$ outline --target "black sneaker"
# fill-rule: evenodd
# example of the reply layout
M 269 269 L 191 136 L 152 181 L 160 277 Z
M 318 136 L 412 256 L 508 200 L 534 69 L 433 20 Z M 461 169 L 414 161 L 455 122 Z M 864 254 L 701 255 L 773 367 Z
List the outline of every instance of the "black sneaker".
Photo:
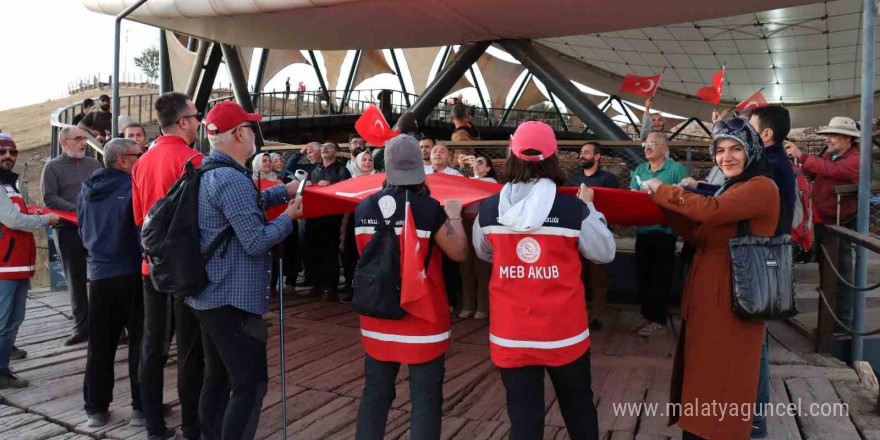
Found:
M 305 279 L 302 281 L 297 282 L 295 286 L 303 288 L 308 287 L 312 287 L 315 285 L 314 284 L 311 280 Z
M 147 440 L 166 440 L 171 439 L 175 437 L 176 433 L 175 429 L 171 428 L 166 428 L 163 432 L 156 434 L 150 434 L 147 436 Z
M 77 332 L 68 338 L 64 343 L 65 346 L 70 346 L 82 343 L 88 341 L 89 337 L 85 334 Z
M 13 373 L 7 369 L 0 372 L 0 389 L 19 388 L 24 388 L 29 385 L 29 381 L 18 377 Z
M 17 360 L 22 359 L 27 357 L 27 352 L 14 346 L 13 345 L 10 355 L 10 360 Z
M 127 332 L 125 328 L 123 328 L 118 342 L 118 345 L 127 345 L 129 342 L 129 337 Z
M 88 420 L 87 427 L 93 428 L 106 426 L 109 418 L 109 412 L 98 412 L 87 415 Z

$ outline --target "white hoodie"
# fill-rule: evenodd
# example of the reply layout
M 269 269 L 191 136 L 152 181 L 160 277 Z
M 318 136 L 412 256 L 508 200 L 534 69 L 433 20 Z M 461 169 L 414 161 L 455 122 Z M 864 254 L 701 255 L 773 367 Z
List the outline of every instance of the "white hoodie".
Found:
M 544 178 L 526 183 L 506 183 L 499 196 L 499 223 L 515 231 L 527 234 L 540 228 L 551 211 L 557 192 L 557 186 L 549 179 Z M 616 246 L 613 235 L 608 228 L 604 215 L 595 208 L 594 203 L 586 203 L 590 214 L 582 221 L 578 243 L 579 252 L 588 260 L 600 264 L 609 263 L 615 258 Z M 479 215 L 473 226 L 473 243 L 477 256 L 484 261 L 492 262 L 493 248 L 479 225 Z

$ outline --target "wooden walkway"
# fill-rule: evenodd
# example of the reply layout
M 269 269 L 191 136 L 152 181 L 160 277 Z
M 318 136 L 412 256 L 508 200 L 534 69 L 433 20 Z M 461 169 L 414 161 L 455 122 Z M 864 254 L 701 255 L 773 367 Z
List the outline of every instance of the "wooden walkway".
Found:
M 70 308 L 66 292 L 34 291 L 29 296 L 26 319 L 15 344 L 29 352 L 28 358 L 11 363 L 13 369 L 32 384 L 23 390 L 0 390 L 0 439 L 145 439 L 144 430 L 128 427 L 130 393 L 125 349 L 118 350 L 114 396 L 109 425 L 99 430 L 87 428 L 81 392 L 86 353 L 85 343 L 71 348 L 62 345 L 70 330 Z M 354 423 L 363 385 L 363 351 L 358 340 L 357 318 L 348 305 L 318 301 L 287 295 L 285 320 L 288 435 L 295 439 L 351 439 L 354 435 Z M 672 334 L 644 339 L 626 330 L 636 319 L 636 308 L 611 306 L 603 316 L 604 328 L 592 334 L 593 385 L 603 439 L 663 440 L 681 438 L 681 431 L 666 425 L 666 417 L 645 414 L 615 414 L 614 403 L 659 403 L 662 412 L 667 402 L 674 338 Z M 780 416 L 769 417 L 770 439 L 880 439 L 880 417 L 874 409 L 878 391 L 865 388 L 854 371 L 837 360 L 812 354 L 809 341 L 785 324 L 771 323 L 772 402 L 801 402 L 805 410 L 810 403 L 848 403 L 849 415 L 832 417 Z M 487 321 L 455 320 L 452 349 L 447 353 L 444 392 L 443 438 L 460 440 L 505 439 L 509 430 L 504 389 L 498 372 L 489 359 Z M 273 312 L 265 316 L 269 326 L 269 391 L 265 398 L 258 433 L 260 439 L 282 438 L 280 370 L 277 304 L 273 304 Z M 410 402 L 406 367 L 398 379 L 397 396 L 390 414 L 386 434 L 387 439 L 409 439 Z M 560 440 L 568 438 L 549 379 L 546 388 L 546 418 L 545 439 Z M 173 345 L 172 356 L 166 369 L 165 401 L 174 407 L 167 419 L 171 426 L 180 425 L 180 415 L 175 384 L 176 370 Z

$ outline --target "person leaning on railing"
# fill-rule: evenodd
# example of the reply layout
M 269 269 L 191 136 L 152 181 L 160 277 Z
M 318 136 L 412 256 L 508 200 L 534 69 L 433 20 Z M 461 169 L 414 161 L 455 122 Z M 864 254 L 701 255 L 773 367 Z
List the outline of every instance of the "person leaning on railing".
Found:
M 785 144 L 788 155 L 797 161 L 808 178 L 813 178 L 812 198 L 819 217 L 815 223 L 815 243 L 821 244 L 826 234 L 824 224 L 837 224 L 855 230 L 855 218 L 857 210 L 857 194 L 842 194 L 839 209 L 839 218 L 837 196 L 834 192 L 834 187 L 840 185 L 857 184 L 859 180 L 859 145 L 860 133 L 853 119 L 845 117 L 833 117 L 827 127 L 815 133 L 827 135 L 826 139 L 828 150 L 823 156 L 805 154 L 796 143 L 790 142 Z M 851 326 L 853 310 L 852 300 L 853 292 L 849 287 L 838 281 L 837 290 L 838 299 L 836 309 L 837 317 L 847 326 Z M 849 280 L 853 280 L 853 249 L 845 240 L 839 240 L 836 267 L 839 273 Z M 821 269 L 826 263 L 825 257 L 819 254 L 820 273 L 825 273 Z

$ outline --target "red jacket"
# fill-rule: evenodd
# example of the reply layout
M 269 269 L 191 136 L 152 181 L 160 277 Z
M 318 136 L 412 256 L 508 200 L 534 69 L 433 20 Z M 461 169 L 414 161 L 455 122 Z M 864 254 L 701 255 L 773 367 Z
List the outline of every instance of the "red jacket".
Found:
M 837 218 L 837 196 L 833 191 L 834 186 L 854 184 L 859 183 L 859 151 L 857 147 L 852 147 L 833 160 L 831 153 L 826 153 L 822 158 L 812 155 L 805 156 L 802 165 L 802 169 L 808 177 L 814 178 L 812 186 L 812 196 L 816 210 L 822 222 L 827 223 L 835 223 Z M 840 220 L 844 223 L 855 216 L 857 209 L 857 194 L 849 194 L 841 197 Z
M 25 231 L 15 230 L 0 224 L 2 231 L 0 238 L 0 252 L 3 252 L 0 261 L 0 280 L 19 280 L 32 278 L 35 270 L 36 248 L 33 233 Z M 10 199 L 19 209 L 23 213 L 28 214 L 27 206 L 19 193 L 10 185 L 4 185 L 0 190 L 7 191 Z
M 155 145 L 151 148 L 136 162 L 132 171 L 132 198 L 135 222 L 137 226 L 142 226 L 144 218 L 158 199 L 162 198 L 183 173 L 186 162 L 192 161 L 195 166 L 199 166 L 204 158 L 201 153 L 189 147 L 183 139 L 178 136 L 171 135 L 158 137 Z M 148 266 L 145 261 L 142 265 L 142 275 L 149 275 Z

